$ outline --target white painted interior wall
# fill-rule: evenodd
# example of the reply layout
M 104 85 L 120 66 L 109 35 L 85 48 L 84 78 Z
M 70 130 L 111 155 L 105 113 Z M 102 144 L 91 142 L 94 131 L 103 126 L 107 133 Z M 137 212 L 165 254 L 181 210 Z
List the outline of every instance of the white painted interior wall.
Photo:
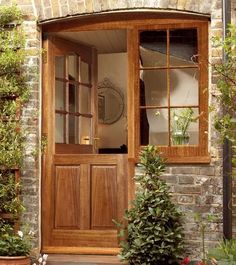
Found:
M 104 78 L 108 78 L 112 82 L 116 88 L 120 89 L 124 95 L 124 102 L 125 104 L 124 113 L 120 119 L 116 122 L 112 124 L 108 125 L 104 124 L 98 124 L 98 137 L 100 138 L 99 143 L 99 148 L 118 148 L 125 143 L 127 146 L 127 85 L 127 53 L 114 53 L 110 54 L 98 54 L 98 83 L 102 82 Z

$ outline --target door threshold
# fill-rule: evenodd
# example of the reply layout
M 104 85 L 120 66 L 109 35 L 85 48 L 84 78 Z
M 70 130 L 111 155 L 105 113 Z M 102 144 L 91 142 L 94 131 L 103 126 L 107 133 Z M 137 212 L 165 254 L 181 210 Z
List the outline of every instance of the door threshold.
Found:
M 110 255 L 87 255 L 67 254 L 49 254 L 48 256 L 47 265 L 102 265 L 100 264 L 107 265 L 118 265 L 125 264 L 120 261 L 119 260 L 118 256 Z
M 104 255 L 115 256 L 119 254 L 120 250 L 120 248 L 114 248 L 96 247 L 63 247 L 55 246 L 52 246 L 48 247 L 44 247 L 41 252 L 43 253 L 54 254 L 69 254 L 88 255 Z

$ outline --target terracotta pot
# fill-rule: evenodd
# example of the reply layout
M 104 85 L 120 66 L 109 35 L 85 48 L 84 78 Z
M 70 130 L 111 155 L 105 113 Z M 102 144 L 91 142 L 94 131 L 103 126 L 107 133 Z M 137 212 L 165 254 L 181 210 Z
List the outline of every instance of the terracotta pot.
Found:
M 0 265 L 30 265 L 30 258 L 25 256 L 10 257 L 4 256 L 0 256 Z

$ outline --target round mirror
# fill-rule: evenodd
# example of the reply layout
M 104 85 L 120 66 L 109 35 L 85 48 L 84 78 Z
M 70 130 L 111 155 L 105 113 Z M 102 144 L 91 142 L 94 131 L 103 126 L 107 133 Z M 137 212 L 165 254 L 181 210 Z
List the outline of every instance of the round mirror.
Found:
M 114 123 L 119 120 L 123 113 L 124 109 L 124 97 L 122 92 L 117 88 L 113 85 L 109 79 L 105 78 L 98 86 L 98 117 L 99 123 L 106 124 L 110 124 Z

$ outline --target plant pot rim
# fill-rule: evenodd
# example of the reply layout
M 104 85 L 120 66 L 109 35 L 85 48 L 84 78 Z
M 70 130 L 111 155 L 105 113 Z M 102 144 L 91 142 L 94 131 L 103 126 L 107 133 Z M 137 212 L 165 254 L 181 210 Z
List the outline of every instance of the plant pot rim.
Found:
M 27 258 L 28 259 L 30 257 L 26 256 L 0 256 L 0 260 L 3 259 L 10 259 L 8 260 L 15 259 L 26 259 Z

